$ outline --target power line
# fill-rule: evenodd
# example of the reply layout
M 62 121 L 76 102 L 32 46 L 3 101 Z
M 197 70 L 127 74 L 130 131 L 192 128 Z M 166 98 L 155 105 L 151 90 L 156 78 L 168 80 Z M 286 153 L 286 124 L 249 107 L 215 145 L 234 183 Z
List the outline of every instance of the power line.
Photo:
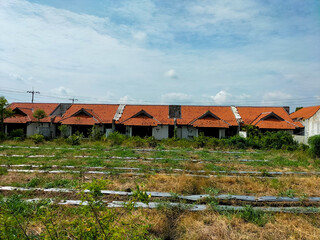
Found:
M 73 105 L 75 101 L 78 101 L 78 99 L 72 98 L 67 100 L 71 100 L 72 102 Z
M 40 92 L 38 91 L 34 91 L 34 89 L 31 91 L 27 91 L 27 93 L 31 93 L 32 95 L 32 101 L 31 101 L 33 104 L 34 100 L 34 94 L 40 94 Z

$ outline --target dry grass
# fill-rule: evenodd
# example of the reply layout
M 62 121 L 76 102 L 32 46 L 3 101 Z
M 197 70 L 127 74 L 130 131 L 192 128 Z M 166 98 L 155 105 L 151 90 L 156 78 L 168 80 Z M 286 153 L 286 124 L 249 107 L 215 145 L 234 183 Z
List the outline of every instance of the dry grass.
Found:
M 236 239 L 234 240 L 243 239 L 303 239 L 307 240 L 312 239 L 320 239 L 320 215 L 305 216 L 301 216 L 289 214 L 278 214 L 273 217 L 273 220 L 268 223 L 263 227 L 260 227 L 254 224 L 245 222 L 245 221 L 235 215 L 230 218 L 220 215 L 217 213 L 208 212 L 203 214 L 195 213 L 186 213 L 181 218 L 178 227 L 179 236 L 175 239 L 189 239 L 187 240 L 196 239 Z

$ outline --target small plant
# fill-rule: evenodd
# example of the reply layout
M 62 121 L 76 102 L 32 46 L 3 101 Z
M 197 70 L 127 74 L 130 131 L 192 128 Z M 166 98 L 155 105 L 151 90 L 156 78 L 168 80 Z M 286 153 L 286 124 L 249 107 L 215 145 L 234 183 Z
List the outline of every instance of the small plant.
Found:
M 89 131 L 88 133 L 90 141 L 91 140 L 92 140 L 96 141 L 101 140 L 102 135 L 100 129 L 101 128 L 97 125 L 94 125 Z
M 251 205 L 246 205 L 244 209 L 245 210 L 239 213 L 240 217 L 247 222 L 250 222 L 255 224 L 261 227 L 263 227 L 268 221 L 269 216 L 265 213 L 263 211 L 254 209 Z
M 279 195 L 284 197 L 285 195 L 285 197 L 294 198 L 296 193 L 296 191 L 292 189 L 289 189 L 284 192 L 281 192 Z
M 35 134 L 30 137 L 34 142 L 36 144 L 43 143 L 45 141 L 45 137 L 43 135 L 39 134 Z
M 3 175 L 7 174 L 8 172 L 8 170 L 6 168 L 2 167 L 0 167 L 0 176 Z
M 310 153 L 312 157 L 320 157 L 320 135 L 316 135 L 311 137 L 308 139 L 309 146 L 310 144 Z
M 58 127 L 58 129 L 60 132 L 60 136 L 63 138 L 67 138 L 69 130 L 69 127 L 66 125 L 62 125 Z
M 82 132 L 81 134 L 79 133 L 75 133 L 77 134 L 73 134 L 67 138 L 67 143 L 71 144 L 73 146 L 80 145 L 81 141 L 83 137 L 83 136 Z
M 25 137 L 24 130 L 22 129 L 15 129 L 10 132 L 10 137 L 14 139 L 18 138 L 23 139 Z
M 110 134 L 109 135 L 106 139 L 110 141 L 111 146 L 118 146 L 122 144 L 126 138 L 126 136 L 122 134 L 121 134 L 118 132 L 114 132 Z

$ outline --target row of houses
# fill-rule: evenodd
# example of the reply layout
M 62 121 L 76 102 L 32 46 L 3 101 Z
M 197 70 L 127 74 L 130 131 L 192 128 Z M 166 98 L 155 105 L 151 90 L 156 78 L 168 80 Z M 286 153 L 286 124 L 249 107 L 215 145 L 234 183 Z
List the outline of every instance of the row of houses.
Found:
M 13 103 L 8 107 L 13 110 L 14 116 L 4 120 L 5 130 L 8 134 L 15 129 L 23 129 L 27 136 L 40 133 L 48 137 L 55 137 L 59 135 L 58 126 L 63 125 L 68 126 L 68 134 L 70 135 L 78 131 L 87 136 L 92 126 L 98 126 L 101 132 L 107 135 L 114 131 L 120 132 L 129 136 L 153 136 L 157 139 L 169 138 L 174 136 L 175 130 L 177 137 L 189 139 L 197 136 L 200 134 L 220 138 L 236 135 L 240 132 L 242 126 L 247 125 L 252 125 L 257 127 L 262 131 L 276 131 L 283 130 L 295 134 L 303 135 L 305 127 L 300 121 L 298 112 L 289 115 L 289 109 L 286 107 L 255 107 L 215 106 L 141 105 L 107 104 L 87 104 L 45 103 Z M 41 109 L 45 112 L 47 116 L 39 121 L 32 115 L 37 109 Z M 317 114 L 319 115 L 319 105 Z

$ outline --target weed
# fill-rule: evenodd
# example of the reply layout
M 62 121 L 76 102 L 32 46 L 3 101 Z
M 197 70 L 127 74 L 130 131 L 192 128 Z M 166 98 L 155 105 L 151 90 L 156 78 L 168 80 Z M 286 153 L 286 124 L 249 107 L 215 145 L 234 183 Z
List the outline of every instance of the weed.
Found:
M 239 213 L 239 216 L 244 220 L 247 222 L 250 222 L 262 227 L 269 221 L 270 216 L 262 211 L 254 209 L 251 205 L 246 205 L 243 211 Z
M 3 175 L 9 174 L 8 173 L 8 172 L 7 168 L 1 167 L 0 168 L 0 176 Z

